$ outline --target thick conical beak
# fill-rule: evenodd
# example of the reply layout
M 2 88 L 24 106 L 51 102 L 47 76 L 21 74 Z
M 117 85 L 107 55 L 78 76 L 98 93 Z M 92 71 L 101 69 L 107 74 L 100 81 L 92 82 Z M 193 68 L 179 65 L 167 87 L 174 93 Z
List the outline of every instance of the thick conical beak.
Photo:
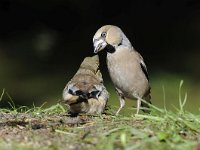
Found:
M 100 40 L 94 40 L 93 45 L 94 43 L 94 53 L 97 53 L 105 48 L 107 44 L 103 39 L 98 39 Z
M 99 52 L 99 47 L 97 46 L 98 47 L 94 47 L 94 52 L 95 54 Z

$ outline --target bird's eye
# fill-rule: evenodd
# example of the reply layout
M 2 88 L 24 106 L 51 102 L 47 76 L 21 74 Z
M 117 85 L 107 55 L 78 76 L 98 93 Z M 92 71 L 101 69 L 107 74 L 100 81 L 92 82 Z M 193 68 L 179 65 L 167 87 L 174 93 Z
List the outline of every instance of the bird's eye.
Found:
M 107 33 L 106 32 L 102 32 L 101 34 L 102 35 L 100 36 L 105 38 Z

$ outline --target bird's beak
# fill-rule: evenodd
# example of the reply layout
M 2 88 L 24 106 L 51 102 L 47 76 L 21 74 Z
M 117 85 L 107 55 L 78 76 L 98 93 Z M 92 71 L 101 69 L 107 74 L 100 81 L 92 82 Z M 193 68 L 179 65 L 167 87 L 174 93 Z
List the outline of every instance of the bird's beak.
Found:
M 98 39 L 100 40 L 94 40 L 93 45 L 94 43 L 94 53 L 97 53 L 105 48 L 107 44 L 103 39 Z

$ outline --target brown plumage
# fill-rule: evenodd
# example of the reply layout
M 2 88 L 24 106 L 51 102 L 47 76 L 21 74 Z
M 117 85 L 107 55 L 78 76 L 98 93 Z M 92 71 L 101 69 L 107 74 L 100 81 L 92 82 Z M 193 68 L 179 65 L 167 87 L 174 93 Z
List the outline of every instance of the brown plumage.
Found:
M 118 114 L 125 104 L 125 98 L 137 99 L 137 115 L 139 112 L 140 106 L 144 107 L 142 111 L 149 112 L 149 109 L 144 109 L 149 107 L 147 103 L 142 102 L 142 98 L 151 104 L 150 97 L 150 87 L 148 79 L 148 75 L 146 66 L 142 57 L 133 47 L 128 39 L 119 27 L 111 25 L 106 25 L 98 29 L 93 38 L 94 48 L 94 52 L 97 53 L 102 50 L 107 50 L 107 64 L 110 76 L 113 83 L 119 96 L 120 103 L 120 107 L 116 114 Z
M 64 102 L 68 105 L 70 109 L 70 113 L 75 114 L 82 113 L 97 114 L 101 114 L 104 110 L 109 96 L 107 91 L 104 85 L 103 86 L 103 81 L 102 76 L 98 68 L 99 66 L 99 60 L 98 55 L 96 55 L 92 57 L 86 57 L 82 63 L 81 63 L 80 67 L 77 72 L 74 76 L 67 84 L 63 92 L 63 96 Z

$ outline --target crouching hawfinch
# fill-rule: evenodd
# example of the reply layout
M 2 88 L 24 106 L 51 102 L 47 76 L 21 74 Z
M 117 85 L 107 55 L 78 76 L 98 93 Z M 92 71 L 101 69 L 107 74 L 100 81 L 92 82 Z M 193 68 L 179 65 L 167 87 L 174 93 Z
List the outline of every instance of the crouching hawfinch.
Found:
M 103 86 L 103 81 L 102 76 L 98 68 L 99 66 L 99 59 L 98 55 L 96 55 L 92 57 L 86 57 L 81 64 L 80 67 L 77 72 L 74 76 L 67 84 L 63 91 L 63 97 L 64 103 L 68 105 L 70 110 L 69 109 L 70 113 L 74 115 L 80 113 L 86 113 L 90 114 L 99 115 L 104 111 L 109 95 L 104 85 Z

